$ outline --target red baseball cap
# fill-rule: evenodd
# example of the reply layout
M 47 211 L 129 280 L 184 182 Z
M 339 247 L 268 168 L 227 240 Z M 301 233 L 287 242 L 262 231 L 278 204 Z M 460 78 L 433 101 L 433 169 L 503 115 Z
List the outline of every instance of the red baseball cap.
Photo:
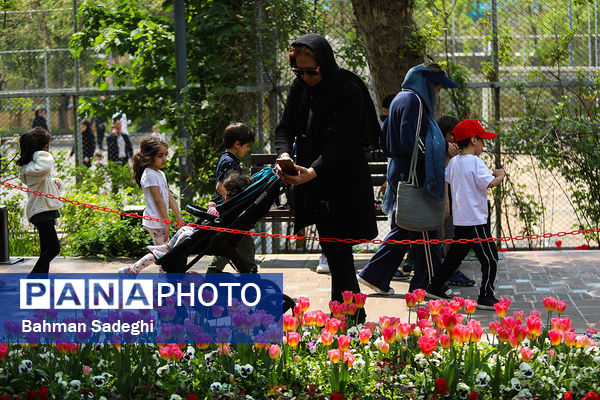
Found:
M 495 139 L 498 135 L 495 133 L 486 131 L 481 125 L 478 120 L 474 119 L 465 119 L 456 125 L 453 130 L 454 137 L 456 142 L 476 136 L 485 139 Z

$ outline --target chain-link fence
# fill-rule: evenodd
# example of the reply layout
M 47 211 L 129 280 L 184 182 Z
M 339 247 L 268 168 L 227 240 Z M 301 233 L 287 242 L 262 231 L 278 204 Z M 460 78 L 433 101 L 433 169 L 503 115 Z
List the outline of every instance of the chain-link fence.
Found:
M 582 2 L 523 0 L 417 0 L 413 17 L 420 34 L 426 39 L 426 57 L 442 63 L 463 86 L 452 95 L 445 90 L 441 95 L 439 113 L 476 118 L 505 138 L 511 138 L 518 134 L 516 123 L 532 116 L 528 102 L 536 101 L 533 110 L 552 110 L 555 105 L 569 101 L 598 103 L 598 98 L 580 97 L 579 89 L 593 86 L 598 78 L 598 9 L 596 0 Z M 91 66 L 100 54 L 84 51 L 77 67 L 68 49 L 73 29 L 73 2 L 56 0 L 40 2 L 23 2 L 16 9 L 3 13 L 3 27 L 0 34 L 0 136 L 14 137 L 30 126 L 36 110 L 42 109 L 53 136 L 72 135 L 76 122 L 73 98 L 77 88 L 92 87 Z M 565 231 L 592 225 L 574 199 L 575 193 L 586 188 L 585 181 L 575 184 L 560 173 L 560 168 L 550 171 L 540 161 L 540 155 L 529 145 L 520 145 L 518 140 L 503 141 L 501 146 L 488 145 L 486 160 L 489 166 L 500 165 L 508 172 L 502 191 L 495 191 L 492 215 L 492 233 L 504 236 Z M 357 32 L 350 0 L 332 0 L 324 2 L 308 2 L 314 11 L 314 30 L 325 34 L 333 45 L 339 64 L 357 72 L 371 84 L 361 39 Z M 265 77 L 244 83 L 238 87 L 244 108 L 240 116 L 253 123 L 261 138 L 259 151 L 272 152 L 271 141 L 291 76 L 285 67 L 285 54 L 277 52 L 277 67 L 284 76 L 275 88 Z M 558 240 L 563 248 L 596 243 L 595 239 L 578 236 L 566 236 L 556 240 L 517 241 L 505 243 L 507 247 L 556 248 Z M 299 244 L 259 238 L 259 252 L 316 250 L 316 244 Z M 290 226 L 265 224 L 258 227 L 270 232 L 291 233 Z M 149 119 L 129 131 L 149 132 L 153 122 Z M 379 224 L 380 240 L 387 233 L 389 225 L 382 220 Z M 273 56 L 272 51 L 256 62 L 260 71 L 263 60 Z M 127 62 L 126 56 L 110 62 Z M 273 18 L 266 12 L 261 18 Z

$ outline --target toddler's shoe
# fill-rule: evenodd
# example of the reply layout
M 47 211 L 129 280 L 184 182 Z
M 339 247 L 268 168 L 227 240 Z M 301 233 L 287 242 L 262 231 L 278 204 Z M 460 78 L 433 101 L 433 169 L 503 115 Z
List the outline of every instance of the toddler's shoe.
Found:
M 119 269 L 118 272 L 120 274 L 135 274 L 135 273 L 131 268 L 131 266 L 127 266 Z
M 316 269 L 316 272 L 320 274 L 323 274 L 330 273 L 330 270 L 328 265 L 327 258 L 323 255 L 320 256 L 320 261 Z
M 148 251 L 154 255 L 157 259 L 165 255 L 168 251 L 168 250 L 167 246 L 163 244 L 164 245 L 155 246 L 151 245 L 147 246 Z

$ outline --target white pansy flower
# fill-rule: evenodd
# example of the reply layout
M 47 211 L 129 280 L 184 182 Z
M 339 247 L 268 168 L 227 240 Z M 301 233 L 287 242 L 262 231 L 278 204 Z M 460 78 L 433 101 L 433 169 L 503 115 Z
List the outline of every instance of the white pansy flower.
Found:
M 354 364 L 353 362 L 352 368 L 358 371 L 359 371 L 363 370 L 366 364 L 364 360 L 362 359 L 355 359 Z
M 170 398 L 170 400 L 182 400 L 182 397 L 176 394 L 172 394 Z
M 157 375 L 160 377 L 161 377 L 169 370 L 169 366 L 167 363 L 167 365 L 160 367 L 156 370 Z
M 522 389 L 522 386 L 519 379 L 515 378 L 512 378 L 510 381 L 510 383 L 513 389 L 519 391 L 523 390 Z
M 217 392 L 221 391 L 222 387 L 222 384 L 219 382 L 213 382 L 210 386 L 211 391 L 213 392 Z
M 534 374 L 534 373 L 530 365 L 526 362 L 522 362 L 519 366 L 519 371 L 521 376 L 527 378 L 531 378 Z
M 459 382 L 456 388 L 457 393 L 460 399 L 467 399 L 471 391 L 470 387 L 466 384 L 463 382 Z
M 79 391 L 81 387 L 81 381 L 77 380 L 72 380 L 71 382 L 70 380 L 70 385 L 75 391 Z
M 518 394 L 514 397 L 513 396 L 513 400 L 524 400 L 533 399 L 533 397 L 529 389 L 525 388 L 521 390 L 520 390 Z
M 101 386 L 104 385 L 105 381 L 105 380 L 104 376 L 100 375 L 96 376 L 94 376 L 91 378 L 93 383 L 97 386 Z
M 481 371 L 476 377 L 475 380 L 476 384 L 483 387 L 487 386 L 491 378 L 490 377 L 485 371 Z

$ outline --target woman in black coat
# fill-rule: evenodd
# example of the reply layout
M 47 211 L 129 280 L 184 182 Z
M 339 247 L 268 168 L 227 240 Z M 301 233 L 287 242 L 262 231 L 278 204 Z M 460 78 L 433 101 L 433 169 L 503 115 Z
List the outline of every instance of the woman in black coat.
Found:
M 91 164 L 95 150 L 95 138 L 91 128 L 91 124 L 88 120 L 83 120 L 81 124 L 81 131 L 83 158 L 83 165 L 90 169 Z M 72 156 L 75 152 L 74 146 L 71 151 L 70 156 Z
M 276 129 L 275 145 L 278 154 L 283 158 L 289 157 L 295 142 L 297 150 L 296 176 L 286 174 L 277 166 L 277 172 L 285 183 L 295 185 L 295 231 L 315 223 L 320 237 L 335 238 L 370 239 L 377 237 L 373 190 L 367 161 L 363 149 L 362 138 L 365 121 L 377 121 L 375 109 L 359 78 L 350 72 L 339 68 L 335 61 L 332 49 L 326 39 L 317 34 L 307 34 L 293 41 L 289 55 L 290 65 L 297 76 L 290 88 L 282 118 Z M 327 258 L 332 277 L 332 300 L 342 301 L 342 291 L 359 292 L 359 287 L 355 274 L 352 244 L 342 243 L 320 242 L 323 252 Z M 358 318 L 364 321 L 364 311 Z

